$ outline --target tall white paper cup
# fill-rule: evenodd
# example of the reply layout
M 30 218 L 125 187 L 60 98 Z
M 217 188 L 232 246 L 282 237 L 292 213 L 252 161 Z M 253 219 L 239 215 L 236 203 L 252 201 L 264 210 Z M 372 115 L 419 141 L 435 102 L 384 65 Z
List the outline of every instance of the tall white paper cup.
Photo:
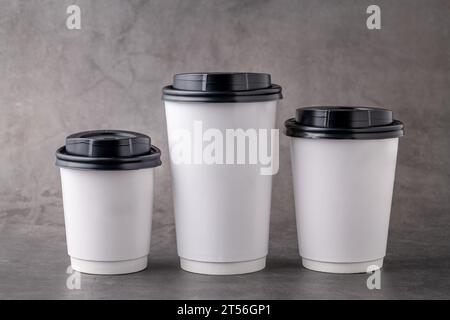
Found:
M 57 163 L 60 167 L 66 232 L 67 246 L 72 268 L 77 271 L 94 274 L 122 274 L 140 271 L 147 267 L 147 257 L 149 253 L 153 204 L 154 166 L 160 165 L 159 156 L 159 150 L 151 146 L 151 151 L 134 157 L 134 163 L 132 155 L 124 158 L 126 162 L 121 162 L 121 157 L 111 157 L 107 158 L 105 154 L 98 156 L 80 156 L 82 150 L 75 156 L 70 153 L 70 144 L 74 139 L 69 137 L 65 146 L 57 152 Z M 131 148 L 140 149 L 137 145 L 128 141 L 117 141 L 123 139 L 128 139 L 128 133 L 125 137 L 116 135 L 124 132 L 101 131 L 101 138 L 99 131 L 77 134 L 78 144 L 86 142 L 94 149 L 104 152 L 108 149 L 117 150 L 117 145 L 111 146 L 111 141 L 120 144 L 120 148 Z M 109 145 L 100 145 L 106 141 Z
M 257 271 L 264 268 L 268 249 L 272 178 L 272 174 L 265 164 L 244 162 L 237 163 L 237 154 L 233 163 L 226 161 L 231 151 L 227 146 L 227 134 L 240 128 L 250 134 L 265 130 L 269 133 L 269 138 L 258 136 L 258 143 L 270 143 L 270 135 L 275 126 L 277 100 L 281 89 L 276 89 L 277 93 L 262 101 L 251 101 L 239 102 L 239 97 L 229 93 L 237 102 L 230 102 L 222 97 L 215 101 L 190 101 L 176 100 L 165 91 L 164 95 L 171 164 L 178 253 L 180 257 L 181 268 L 187 271 L 206 274 L 239 274 Z M 248 143 L 245 149 L 248 157 L 253 150 Z M 212 147 L 215 140 L 217 153 L 207 151 Z M 237 139 L 236 146 L 233 150 L 238 154 Z M 187 158 L 185 150 L 191 150 Z M 273 141 L 276 149 L 278 141 Z M 217 156 L 212 158 L 207 155 Z
M 364 127 L 363 120 L 359 119 L 357 128 L 345 128 L 345 118 L 348 117 L 348 126 L 360 115 L 366 113 L 369 120 L 373 109 L 357 109 L 327 108 L 328 114 L 316 119 L 322 127 L 313 124 L 309 119 L 310 113 L 318 108 L 303 111 L 297 119 L 287 124 L 287 132 L 291 137 L 292 172 L 294 184 L 294 192 L 300 255 L 304 267 L 318 271 L 338 273 L 354 273 L 367 272 L 369 268 L 381 268 L 386 249 L 398 144 L 398 137 L 403 134 L 403 125 L 388 118 L 385 123 L 379 124 L 373 119 Z M 375 132 L 370 131 L 370 127 L 376 127 Z M 379 131 L 384 126 L 385 132 Z

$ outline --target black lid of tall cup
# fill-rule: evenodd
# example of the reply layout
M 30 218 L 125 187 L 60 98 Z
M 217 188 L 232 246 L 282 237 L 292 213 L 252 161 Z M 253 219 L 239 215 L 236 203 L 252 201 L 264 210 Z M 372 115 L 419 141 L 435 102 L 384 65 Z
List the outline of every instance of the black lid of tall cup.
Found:
M 163 88 L 163 100 L 172 101 L 211 102 L 252 102 L 277 100 L 282 98 L 282 90 L 280 86 L 271 82 L 271 75 L 266 73 L 232 72 L 213 72 L 211 73 L 189 73 L 177 74 L 174 76 L 172 85 L 167 86 Z

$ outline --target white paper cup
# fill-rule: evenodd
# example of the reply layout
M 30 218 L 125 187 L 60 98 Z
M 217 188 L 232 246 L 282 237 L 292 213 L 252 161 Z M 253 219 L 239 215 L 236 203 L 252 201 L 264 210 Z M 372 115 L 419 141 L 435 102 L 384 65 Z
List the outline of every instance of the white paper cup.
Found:
M 72 135 L 66 139 L 66 146 L 59 149 L 57 153 L 57 164 L 60 168 L 62 186 L 67 246 L 72 268 L 77 271 L 94 274 L 122 274 L 136 272 L 146 268 L 150 245 L 153 199 L 154 167 L 160 165 L 159 150 L 150 144 L 150 138 L 139 134 L 121 131 L 92 131 Z M 82 154 L 86 151 L 91 154 Z
M 403 124 L 392 119 L 392 112 L 380 109 L 364 108 L 315 108 L 299 109 L 296 119 L 286 121 L 287 133 L 291 138 L 291 153 L 295 203 L 300 253 L 304 267 L 317 271 L 339 273 L 360 273 L 382 267 L 386 249 L 398 144 L 398 137 L 403 135 Z
M 272 84 L 272 93 L 265 97 L 247 95 L 241 103 L 239 93 L 223 90 L 215 97 L 207 91 L 190 96 L 174 96 L 175 87 L 171 86 L 164 89 L 164 95 L 171 164 L 178 253 L 182 269 L 196 273 L 221 275 L 249 273 L 264 269 L 268 248 L 272 175 L 264 171 L 261 165 L 246 162 L 241 164 L 226 162 L 226 132 L 230 129 L 256 130 L 263 129 L 269 131 L 275 127 L 277 99 L 281 98 L 281 88 Z M 223 136 L 223 163 L 214 162 L 210 163 L 206 158 L 196 157 L 200 132 L 208 132 Z M 220 76 L 234 78 L 228 74 L 203 75 L 207 79 L 201 84 L 206 88 L 210 82 L 220 85 Z M 182 149 L 191 151 L 191 161 L 180 155 Z M 211 137 L 206 133 L 204 147 L 212 141 Z M 181 80 L 176 75 L 174 84 Z M 215 90 L 209 86 L 209 92 Z M 279 141 L 275 141 L 277 150 Z M 181 75 L 187 77 L 196 75 Z

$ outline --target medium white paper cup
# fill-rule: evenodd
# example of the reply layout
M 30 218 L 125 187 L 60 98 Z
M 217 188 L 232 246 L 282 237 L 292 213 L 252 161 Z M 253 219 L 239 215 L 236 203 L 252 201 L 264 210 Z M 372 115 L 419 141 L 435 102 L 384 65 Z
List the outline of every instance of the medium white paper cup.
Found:
M 136 272 L 146 268 L 150 245 L 153 204 L 154 167 L 160 164 L 159 157 L 159 151 L 154 147 L 147 154 L 136 156 L 128 156 L 124 162 L 120 162 L 122 157 L 90 156 L 71 155 L 68 144 L 57 152 L 57 164 L 60 168 L 62 187 L 67 246 L 72 268 L 77 271 L 94 274 L 122 274 Z M 106 153 L 108 148 L 117 151 L 118 145 L 100 145 L 111 136 L 117 140 L 128 139 L 128 137 L 115 137 L 116 132 L 102 131 L 101 138 L 99 131 L 83 133 L 83 138 L 77 138 L 76 143 L 81 146 L 75 148 L 84 148 L 83 140 L 90 139 L 87 143 L 87 148 L 96 149 Z M 122 148 L 139 149 L 140 146 L 124 141 L 115 141 Z M 146 158 L 153 157 L 153 161 L 142 161 Z M 70 136 L 67 141 L 75 141 Z
M 291 153 L 295 203 L 300 253 L 304 267 L 317 271 L 339 273 L 360 273 L 382 267 L 386 249 L 399 136 L 403 134 L 403 126 L 398 123 L 392 131 L 369 133 L 369 125 L 364 133 L 360 132 L 363 125 L 356 130 L 344 132 L 344 124 L 340 125 L 340 133 L 333 132 L 333 122 L 337 116 L 332 112 L 340 112 L 331 107 L 331 114 L 325 115 L 320 121 L 328 124 L 316 130 L 311 124 L 301 126 L 301 121 L 308 122 L 308 115 L 303 114 L 297 122 L 288 124 L 287 134 L 291 136 Z M 391 130 L 392 118 L 386 125 L 385 130 Z M 342 113 L 352 111 L 343 109 Z
M 229 274 L 240 274 L 258 271 L 264 268 L 268 249 L 272 178 L 271 174 L 261 175 L 261 165 L 248 163 L 236 164 L 205 163 L 202 159 L 196 159 L 194 155 L 199 132 L 205 132 L 210 129 L 226 138 L 227 129 L 265 129 L 269 131 L 275 127 L 277 98 L 280 94 L 265 101 L 228 102 L 224 101 L 189 101 L 177 100 L 165 93 L 165 105 L 169 142 L 178 252 L 182 269 L 193 273 L 224 275 Z M 192 151 L 192 161 L 188 163 L 181 161 L 179 151 L 185 146 Z M 223 156 L 226 158 L 226 150 Z

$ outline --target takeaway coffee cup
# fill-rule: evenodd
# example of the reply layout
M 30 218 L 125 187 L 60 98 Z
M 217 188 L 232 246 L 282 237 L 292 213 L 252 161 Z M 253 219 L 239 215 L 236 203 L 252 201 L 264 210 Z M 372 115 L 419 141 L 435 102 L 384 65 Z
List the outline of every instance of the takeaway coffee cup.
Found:
M 122 274 L 140 271 L 147 267 L 147 257 L 149 252 L 153 201 L 153 169 L 161 164 L 159 149 L 151 145 L 151 138 L 143 134 L 127 131 L 99 130 L 73 134 L 66 138 L 66 145 L 56 151 L 56 165 L 60 167 L 68 252 L 73 270 L 94 274 Z
M 172 177 L 178 253 L 180 257 L 181 268 L 190 272 L 206 274 L 240 274 L 253 272 L 264 269 L 268 247 L 272 176 L 278 170 L 278 159 L 271 157 L 273 161 L 260 161 L 269 149 L 278 156 L 278 132 L 273 130 L 275 126 L 277 100 L 281 99 L 281 87 L 271 83 L 270 75 L 254 73 L 199 73 L 199 74 L 175 74 L 173 84 L 163 89 L 167 122 Z
M 286 135 L 291 137 L 292 167 L 299 247 L 303 266 L 312 270 L 336 273 L 361 273 L 381 268 L 385 257 L 399 137 L 403 136 L 403 123 L 394 119 L 391 111 L 383 109 L 359 107 L 312 107 L 297 109 L 296 117 L 285 121 Z

